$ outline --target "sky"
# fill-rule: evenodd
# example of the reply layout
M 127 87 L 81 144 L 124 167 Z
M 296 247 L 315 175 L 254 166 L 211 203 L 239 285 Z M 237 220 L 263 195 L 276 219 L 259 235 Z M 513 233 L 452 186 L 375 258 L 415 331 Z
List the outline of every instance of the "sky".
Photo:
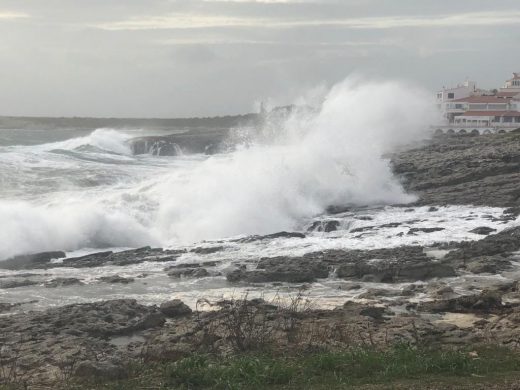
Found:
M 252 112 L 262 100 L 274 105 L 289 104 L 316 87 L 332 85 L 353 73 L 369 78 L 408 80 L 432 91 L 470 79 L 483 88 L 500 87 L 512 72 L 520 72 L 520 0 L 166 0 L 0 0 L 0 115 L 131 117 L 177 117 L 210 116 Z

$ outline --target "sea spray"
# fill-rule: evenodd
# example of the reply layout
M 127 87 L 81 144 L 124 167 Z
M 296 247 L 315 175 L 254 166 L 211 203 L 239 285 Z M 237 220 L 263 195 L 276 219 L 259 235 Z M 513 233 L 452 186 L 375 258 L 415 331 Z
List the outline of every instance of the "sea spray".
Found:
M 424 137 L 433 112 L 433 104 L 421 90 L 398 82 L 364 82 L 352 77 L 330 89 L 320 105 L 311 109 L 295 110 L 288 116 L 266 124 L 247 143 L 238 145 L 233 152 L 212 156 L 187 156 L 165 159 L 153 156 L 129 157 L 128 136 L 114 130 L 97 130 L 88 136 L 57 143 L 35 146 L 15 163 L 24 179 L 46 184 L 46 176 L 61 175 L 59 169 L 70 168 L 70 174 L 96 182 L 101 176 L 118 178 L 111 183 L 104 181 L 90 187 L 82 185 L 56 189 L 37 196 L 7 197 L 0 201 L 0 260 L 17 254 L 47 250 L 75 250 L 83 248 L 134 247 L 145 245 L 171 245 L 239 235 L 260 234 L 300 228 L 301 221 L 322 213 L 328 205 L 348 204 L 365 205 L 403 203 L 413 200 L 414 196 L 404 192 L 398 181 L 392 174 L 388 162 L 383 156 L 398 147 Z M 55 155 L 58 150 L 72 150 L 87 154 L 90 146 L 94 147 L 97 155 L 103 152 L 125 156 L 117 165 L 110 160 L 94 158 L 80 159 L 75 155 Z M 4 183 L 23 180 L 13 175 L 12 165 Z M 9 158 L 9 149 L 0 158 Z M 35 163 L 36 169 L 26 169 Z
M 277 133 L 270 131 L 271 142 L 255 143 L 229 154 L 210 158 L 188 172 L 175 172 L 153 190 L 165 196 L 159 202 L 157 223 L 163 239 L 171 243 L 178 241 L 187 242 L 245 234 L 260 234 L 296 228 L 301 220 L 323 212 L 329 205 L 344 204 L 361 205 L 403 203 L 415 200 L 414 195 L 406 194 L 392 173 L 387 160 L 381 156 L 397 147 L 427 136 L 429 119 L 433 117 L 433 105 L 423 91 L 398 82 L 363 82 L 355 78 L 350 78 L 332 88 L 318 110 L 297 111 L 279 124 Z

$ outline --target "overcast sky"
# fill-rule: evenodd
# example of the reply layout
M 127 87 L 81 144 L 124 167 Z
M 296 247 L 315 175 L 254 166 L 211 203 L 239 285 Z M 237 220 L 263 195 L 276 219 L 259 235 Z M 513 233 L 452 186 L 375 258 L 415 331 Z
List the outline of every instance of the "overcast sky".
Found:
M 431 90 L 469 78 L 486 88 L 498 87 L 515 71 L 520 71 L 520 0 L 510 0 L 163 0 L 0 0 L 0 115 L 167 117 L 216 115 L 250 112 L 260 100 L 269 100 L 277 104 L 288 103 L 307 90 L 321 84 L 330 85 L 355 72 L 375 77 L 409 79 Z

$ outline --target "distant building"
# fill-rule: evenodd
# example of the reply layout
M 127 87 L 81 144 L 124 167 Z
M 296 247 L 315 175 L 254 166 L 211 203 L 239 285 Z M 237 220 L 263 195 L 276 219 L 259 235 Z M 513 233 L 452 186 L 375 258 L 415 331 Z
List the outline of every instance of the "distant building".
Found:
M 503 87 L 492 92 L 477 89 L 475 83 L 468 81 L 454 88 L 445 88 L 437 93 L 437 103 L 445 121 L 442 125 L 436 127 L 439 132 L 462 133 L 468 132 L 479 133 L 498 132 L 512 130 L 520 127 L 520 73 L 514 73 L 512 79 L 506 81 Z
M 499 92 L 504 93 L 515 93 L 520 94 L 520 73 L 513 73 L 513 78 L 507 80 L 503 87 L 501 88 Z

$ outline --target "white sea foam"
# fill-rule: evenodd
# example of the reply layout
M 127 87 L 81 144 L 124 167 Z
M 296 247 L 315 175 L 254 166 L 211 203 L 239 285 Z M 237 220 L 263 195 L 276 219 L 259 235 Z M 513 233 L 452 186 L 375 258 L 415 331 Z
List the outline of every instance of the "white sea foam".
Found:
M 177 239 L 184 242 L 242 234 L 265 233 L 294 228 L 300 220 L 321 213 L 328 205 L 405 203 L 415 199 L 413 195 L 406 194 L 391 172 L 388 162 L 381 156 L 397 147 L 425 136 L 427 120 L 433 116 L 430 102 L 420 90 L 396 82 L 364 83 L 354 79 L 349 79 L 331 89 L 318 112 L 302 115 L 295 114 L 277 126 L 277 131 L 270 143 L 257 144 L 228 155 L 215 157 L 207 160 L 189 172 L 176 172 L 154 189 L 164 196 L 160 203 L 157 222 L 164 239 Z
M 387 161 L 382 156 L 397 147 L 425 136 L 426 126 L 433 114 L 432 103 L 421 90 L 398 82 L 363 82 L 357 79 L 348 79 L 330 90 L 322 104 L 316 111 L 294 114 L 270 127 L 259 142 L 250 143 L 234 152 L 206 158 L 181 157 L 169 160 L 170 169 L 166 170 L 164 165 L 153 173 L 148 167 L 138 167 L 149 176 L 117 183 L 93 189 L 77 188 L 53 193 L 38 200 L 0 200 L 0 259 L 21 253 L 54 249 L 75 250 L 87 247 L 133 247 L 147 244 L 158 245 L 176 244 L 246 234 L 260 234 L 297 228 L 302 221 L 323 212 L 327 206 L 335 204 L 380 204 L 405 203 L 414 199 L 413 195 L 405 193 L 392 174 Z M 126 135 L 114 130 L 100 129 L 87 136 L 60 142 L 29 147 L 38 155 L 56 150 L 74 150 L 87 145 L 112 153 L 130 154 Z M 101 164 L 96 172 L 90 160 L 88 175 L 104 174 L 111 168 Z M 138 172 L 129 163 L 128 177 Z M 31 161 L 25 158 L 17 163 L 23 167 Z

